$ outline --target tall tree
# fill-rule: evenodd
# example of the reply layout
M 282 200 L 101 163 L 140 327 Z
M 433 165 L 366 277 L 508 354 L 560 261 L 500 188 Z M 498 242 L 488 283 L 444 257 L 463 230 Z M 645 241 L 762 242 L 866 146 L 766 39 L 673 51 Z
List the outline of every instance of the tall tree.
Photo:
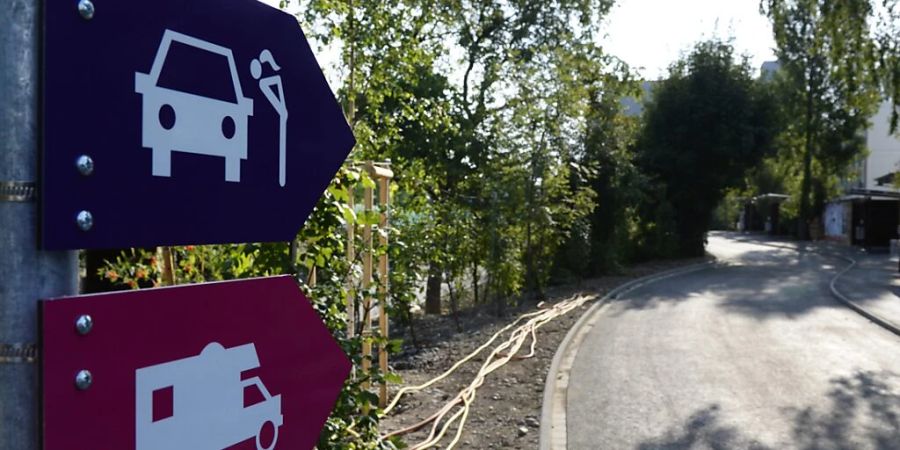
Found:
M 644 115 L 644 121 L 637 145 L 638 163 L 647 174 L 665 185 L 665 197 L 675 214 L 675 233 L 677 253 L 683 256 L 700 256 L 704 253 L 705 238 L 713 211 L 724 195 L 725 189 L 739 183 L 745 171 L 758 163 L 770 148 L 774 131 L 772 99 L 753 81 L 748 63 L 735 61 L 732 46 L 719 41 L 700 42 L 687 58 L 672 65 L 668 79 L 657 84 Z
M 557 115 L 550 113 L 544 119 L 530 113 L 530 120 L 522 120 L 522 98 L 533 97 L 534 92 L 560 92 L 543 74 L 561 67 L 564 63 L 558 52 L 591 41 L 602 18 L 613 4 L 612 0 L 592 0 L 573 2 L 566 0 L 442 0 L 440 4 L 446 21 L 442 27 L 454 38 L 453 49 L 461 53 L 458 74 L 462 79 L 452 92 L 454 131 L 453 144 L 441 150 L 437 163 L 447 168 L 447 175 L 441 182 L 442 199 L 456 208 L 468 209 L 472 215 L 449 214 L 441 217 L 472 217 L 472 235 L 477 236 L 469 264 L 476 268 L 482 262 L 488 271 L 488 287 L 494 302 L 501 302 L 521 286 L 522 270 L 527 270 L 529 283 L 537 280 L 531 276 L 541 270 L 529 256 L 535 255 L 533 246 L 548 242 L 539 240 L 526 242 L 527 253 L 519 244 L 523 224 L 527 241 L 530 222 L 538 220 L 540 207 L 524 213 L 513 204 L 546 192 L 531 185 L 519 197 L 512 191 L 504 192 L 515 180 L 542 180 L 543 160 L 538 153 L 547 151 L 554 144 L 550 139 Z M 440 286 L 439 278 L 447 271 L 432 267 L 429 286 Z M 512 169 L 527 167 L 530 174 L 525 178 L 508 178 L 519 172 Z M 518 158 L 518 153 L 529 147 L 535 151 L 531 158 Z M 511 141 L 526 134 L 530 142 L 518 141 L 512 150 L 509 145 Z M 534 79 L 524 79 L 522 74 L 535 74 Z M 487 186 L 498 188 L 500 192 L 486 191 Z M 553 154 L 554 163 L 559 160 L 559 154 Z M 539 290 L 539 283 L 530 286 Z
M 875 41 L 878 47 L 876 66 L 878 75 L 886 97 L 890 98 L 893 106 L 890 121 L 891 131 L 895 133 L 900 131 L 900 2 L 896 0 L 881 0 L 880 5 L 876 5 L 875 22 Z
M 632 149 L 638 123 L 638 118 L 624 116 L 621 98 L 626 95 L 638 97 L 638 86 L 626 69 L 620 66 L 616 72 L 597 74 L 590 87 L 586 129 L 584 134 L 583 163 L 588 170 L 586 178 L 597 195 L 597 203 L 590 215 L 590 238 L 587 243 L 589 265 L 583 275 L 595 275 L 617 270 L 627 256 L 629 207 L 638 203 L 639 192 Z
M 870 0 L 762 0 L 761 9 L 772 21 L 777 48 L 776 52 L 783 69 L 781 96 L 788 111 L 787 117 L 797 118 L 785 131 L 795 137 L 793 141 L 802 143 L 796 150 L 802 165 L 802 178 L 799 196 L 799 236 L 803 239 L 809 238 L 809 223 L 824 200 L 821 196 L 812 196 L 814 186 L 822 186 L 815 179 L 814 162 L 820 164 L 822 174 L 837 173 L 864 150 L 865 143 L 858 134 L 866 128 L 880 98 L 877 67 L 878 57 L 877 48 L 870 34 L 873 9 Z

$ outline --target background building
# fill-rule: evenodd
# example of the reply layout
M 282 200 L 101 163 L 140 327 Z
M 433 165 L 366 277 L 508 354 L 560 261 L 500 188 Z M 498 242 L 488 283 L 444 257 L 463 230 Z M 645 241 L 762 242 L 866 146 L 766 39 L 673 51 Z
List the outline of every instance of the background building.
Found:
M 893 174 L 900 169 L 900 136 L 890 134 L 889 124 L 891 108 L 890 102 L 884 102 L 872 120 L 872 125 L 866 132 L 868 154 L 856 162 L 854 174 L 844 182 L 845 194 L 827 205 L 823 219 L 825 231 L 828 238 L 872 249 L 888 249 L 891 239 L 898 239 L 898 224 L 900 224 L 900 189 L 895 187 Z

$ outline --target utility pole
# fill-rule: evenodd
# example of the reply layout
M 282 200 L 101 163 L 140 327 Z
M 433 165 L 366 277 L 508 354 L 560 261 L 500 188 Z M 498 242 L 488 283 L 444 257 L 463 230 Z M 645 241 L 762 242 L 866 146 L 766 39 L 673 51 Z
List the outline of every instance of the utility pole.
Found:
M 37 299 L 77 293 L 78 261 L 76 252 L 47 252 L 38 250 L 38 229 L 39 143 L 40 135 L 39 106 L 41 43 L 41 0 L 5 0 L 0 20 L 0 449 L 38 450 L 40 443 L 40 409 Z

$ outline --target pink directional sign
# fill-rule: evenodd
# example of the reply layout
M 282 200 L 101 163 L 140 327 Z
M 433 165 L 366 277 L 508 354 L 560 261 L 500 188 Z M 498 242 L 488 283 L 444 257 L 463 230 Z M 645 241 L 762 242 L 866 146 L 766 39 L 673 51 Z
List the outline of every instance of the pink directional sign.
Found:
M 43 429 L 45 450 L 81 450 L 88 448 L 152 450 L 203 449 L 312 449 L 350 370 L 350 363 L 291 276 L 277 277 L 46 300 L 42 302 L 43 358 Z

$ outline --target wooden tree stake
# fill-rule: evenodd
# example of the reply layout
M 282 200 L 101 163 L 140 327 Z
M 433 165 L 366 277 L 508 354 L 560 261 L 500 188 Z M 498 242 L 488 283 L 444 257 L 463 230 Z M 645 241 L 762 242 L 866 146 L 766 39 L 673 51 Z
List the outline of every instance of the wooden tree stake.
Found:
M 388 267 L 388 255 L 386 250 L 388 245 L 388 237 L 387 233 L 389 224 L 388 210 L 390 201 L 390 177 L 379 177 L 379 202 L 381 211 L 379 241 L 380 247 L 384 250 L 379 258 L 379 275 L 380 279 L 379 288 L 379 324 L 381 336 L 386 341 L 389 337 L 387 310 L 387 299 L 389 278 Z M 386 374 L 388 370 L 388 358 L 386 344 L 382 343 L 379 348 L 379 363 L 382 374 Z M 387 403 L 387 387 L 386 382 L 382 380 L 379 395 L 379 407 L 384 408 Z

